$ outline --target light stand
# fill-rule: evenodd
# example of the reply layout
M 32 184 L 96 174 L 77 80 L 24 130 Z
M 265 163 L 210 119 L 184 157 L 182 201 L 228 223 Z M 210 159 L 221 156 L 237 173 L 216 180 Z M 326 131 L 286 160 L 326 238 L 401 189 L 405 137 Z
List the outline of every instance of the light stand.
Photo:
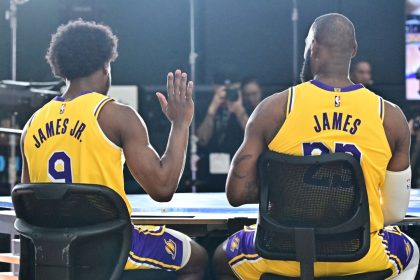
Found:
M 293 45 L 293 53 L 292 57 L 293 61 L 293 84 L 296 85 L 298 81 L 299 74 L 298 63 L 298 13 L 297 0 L 293 0 L 292 17 L 291 16 L 292 24 L 292 31 L 293 37 L 292 41 Z
M 6 19 L 10 20 L 11 38 L 11 76 L 12 80 L 16 80 L 17 64 L 17 4 L 15 0 L 10 0 L 10 7 L 9 11 L 6 12 Z
M 10 21 L 11 37 L 11 79 L 15 81 L 17 80 L 17 6 L 25 3 L 29 0 L 10 0 L 10 6 L 8 11 L 6 11 L 6 19 Z M 9 138 L 9 142 L 10 152 L 8 168 L 8 174 L 10 187 L 13 188 L 16 181 L 16 134 L 11 134 Z M 10 122 L 11 128 L 14 128 L 16 123 L 16 115 L 14 112 L 11 117 Z
M 195 117 L 194 117 L 191 124 L 190 135 L 190 159 L 191 181 L 191 189 L 193 193 L 197 192 L 197 188 L 196 184 L 197 178 L 197 163 L 199 159 L 197 152 L 197 145 L 198 139 L 196 135 L 196 126 Z M 190 0 L 190 52 L 189 56 L 190 72 L 191 79 L 195 84 L 196 74 L 196 60 L 198 55 L 195 51 L 195 0 Z M 193 92 L 193 99 L 195 99 L 195 92 Z

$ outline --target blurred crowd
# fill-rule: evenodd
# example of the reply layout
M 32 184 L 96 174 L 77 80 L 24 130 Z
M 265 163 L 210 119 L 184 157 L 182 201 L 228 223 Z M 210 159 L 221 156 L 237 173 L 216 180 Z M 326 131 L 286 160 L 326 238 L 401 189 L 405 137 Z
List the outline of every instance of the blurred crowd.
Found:
M 197 128 L 196 132 L 198 140 L 198 171 L 196 184 L 198 191 L 207 192 L 215 192 L 224 191 L 227 174 L 234 154 L 241 144 L 243 139 L 245 126 L 253 111 L 262 100 L 266 96 L 260 83 L 255 77 L 246 77 L 242 79 L 232 79 L 227 75 L 216 78 L 212 86 L 213 90 L 212 97 L 202 112 L 197 112 Z M 420 105 L 404 108 L 409 124 L 412 137 L 411 148 L 412 188 L 420 188 Z M 352 63 L 350 70 L 350 77 L 353 82 L 362 84 L 370 90 L 374 86 L 371 64 L 365 60 L 357 60 Z M 0 161 L 0 185 L 7 185 L 8 136 L 0 133 L 1 150 Z M 2 127 L 11 127 L 8 124 L 9 118 L 5 118 L 0 121 Z M 382 94 L 373 89 L 374 93 Z M 274 92 L 266 92 L 271 95 Z
M 237 82 L 227 79 L 215 83 L 213 97 L 207 108 L 207 111 L 202 121 L 198 123 L 197 135 L 198 139 L 200 160 L 198 167 L 198 189 L 205 192 L 210 191 L 224 191 L 227 174 L 229 170 L 230 161 L 241 144 L 243 139 L 245 125 L 252 112 L 257 106 L 264 96 L 262 88 L 257 78 L 249 77 Z M 414 107 L 404 108 L 409 122 L 410 130 L 412 135 L 411 154 L 411 164 L 413 176 L 412 183 L 412 188 L 420 188 L 420 108 Z M 356 60 L 351 64 L 350 75 L 351 80 L 356 84 L 360 83 L 369 89 L 380 95 L 381 93 L 373 89 L 374 83 L 372 76 L 372 68 L 370 63 L 365 60 Z

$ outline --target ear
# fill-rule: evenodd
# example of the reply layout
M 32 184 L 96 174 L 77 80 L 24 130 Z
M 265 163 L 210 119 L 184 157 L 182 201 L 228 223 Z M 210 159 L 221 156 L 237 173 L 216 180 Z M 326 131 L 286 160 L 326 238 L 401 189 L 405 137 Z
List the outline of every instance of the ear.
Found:
M 102 67 L 102 70 L 104 75 L 108 75 L 110 71 L 110 65 L 108 62 L 106 65 L 105 63 Z
M 320 46 L 316 39 L 314 38 L 310 48 L 311 56 L 314 60 L 314 58 L 318 58 L 320 51 Z
M 355 42 L 352 53 L 352 58 L 354 58 L 356 56 L 358 48 L 358 46 L 357 42 Z
M 309 35 L 308 35 L 306 39 L 305 40 L 305 47 L 304 51 L 303 56 L 306 61 L 307 57 L 307 53 L 312 51 L 312 47 L 314 42 L 314 39 L 310 39 L 314 37 Z

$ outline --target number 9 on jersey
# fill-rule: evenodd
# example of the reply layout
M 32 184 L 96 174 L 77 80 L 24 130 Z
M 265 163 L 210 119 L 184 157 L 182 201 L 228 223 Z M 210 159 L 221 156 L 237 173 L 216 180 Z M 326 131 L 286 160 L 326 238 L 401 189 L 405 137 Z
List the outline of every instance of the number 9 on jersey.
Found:
M 72 175 L 71 158 L 63 151 L 57 151 L 52 154 L 48 161 L 48 175 L 52 182 L 63 183 L 72 183 Z

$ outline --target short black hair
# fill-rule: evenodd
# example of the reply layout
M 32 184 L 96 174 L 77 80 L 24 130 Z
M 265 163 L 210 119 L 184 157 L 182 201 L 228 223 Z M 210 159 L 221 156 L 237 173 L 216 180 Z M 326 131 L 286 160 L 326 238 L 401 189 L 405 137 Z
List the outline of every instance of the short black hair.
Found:
M 241 81 L 241 86 L 240 86 L 242 90 L 249 84 L 255 83 L 256 84 L 260 87 L 261 87 L 261 85 L 256 77 L 250 76 L 248 76 L 244 78 Z
M 58 27 L 57 31 L 52 37 L 46 57 L 47 60 L 55 76 L 71 80 L 83 77 L 87 77 L 102 67 L 102 66 L 114 61 L 118 55 L 117 49 L 118 39 L 112 32 L 111 27 L 93 22 L 89 22 L 79 19 Z
M 370 65 L 370 64 L 367 60 L 363 59 L 354 59 L 351 61 L 350 68 L 350 73 L 354 73 L 356 71 L 357 67 L 360 63 L 366 63 Z

